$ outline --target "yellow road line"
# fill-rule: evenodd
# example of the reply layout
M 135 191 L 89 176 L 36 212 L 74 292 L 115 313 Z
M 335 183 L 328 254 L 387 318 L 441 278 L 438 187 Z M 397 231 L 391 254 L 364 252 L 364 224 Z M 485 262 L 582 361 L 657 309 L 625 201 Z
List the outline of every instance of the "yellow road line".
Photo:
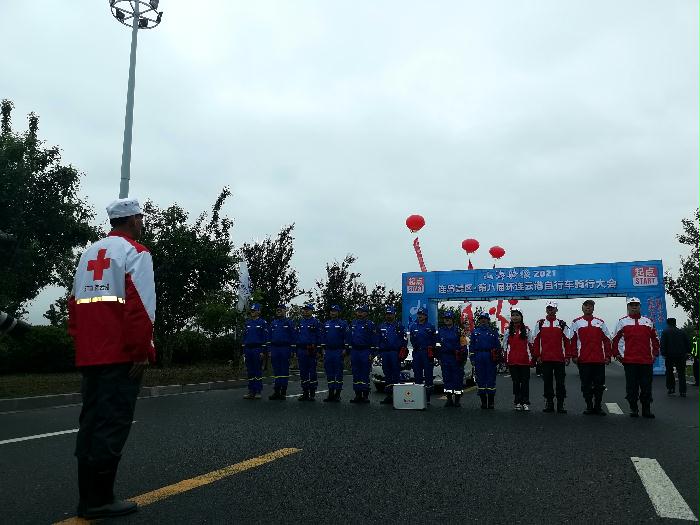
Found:
M 250 469 L 258 467 L 284 457 L 300 452 L 302 449 L 294 448 L 284 448 L 228 466 L 224 468 L 151 491 L 129 499 L 141 506 L 145 506 L 178 494 L 189 491 Z M 56 525 L 79 524 L 89 523 L 89 521 L 81 518 L 74 517 L 57 523 Z

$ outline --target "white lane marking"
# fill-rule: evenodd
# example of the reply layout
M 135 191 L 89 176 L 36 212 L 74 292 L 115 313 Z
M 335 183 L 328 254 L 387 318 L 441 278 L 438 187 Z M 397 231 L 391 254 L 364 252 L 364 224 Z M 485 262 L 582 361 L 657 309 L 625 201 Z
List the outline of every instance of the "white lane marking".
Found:
M 630 457 L 657 513 L 661 517 L 692 521 L 698 521 L 693 513 L 670 479 L 657 461 L 651 458 Z
M 623 415 L 623 411 L 617 403 L 605 403 L 609 413 L 612 414 L 616 414 Z
M 299 397 L 303 395 L 304 394 L 297 394 L 293 395 L 289 395 L 286 397 Z M 328 392 L 328 390 L 318 390 L 315 392 L 320 393 Z
M 72 429 L 61 431 L 42 434 L 9 439 L 0 441 L 0 445 L 25 441 L 43 438 L 74 433 L 76 433 L 80 430 L 76 428 L 77 429 Z M 138 421 L 133 421 L 134 424 Z

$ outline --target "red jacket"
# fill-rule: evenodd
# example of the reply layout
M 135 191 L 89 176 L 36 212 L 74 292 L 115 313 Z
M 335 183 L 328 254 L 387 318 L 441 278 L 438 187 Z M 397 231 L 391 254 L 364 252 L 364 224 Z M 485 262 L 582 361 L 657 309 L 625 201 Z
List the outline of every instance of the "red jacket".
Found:
M 574 319 L 571 326 L 570 355 L 572 357 L 578 358 L 578 363 L 585 364 L 602 364 L 607 362 L 612 357 L 611 336 L 608 329 L 603 320 L 592 316 L 582 316 Z
M 568 343 L 569 345 L 568 329 L 564 321 L 554 318 L 545 318 L 537 322 L 533 336 L 533 352 L 534 356 L 544 362 L 564 362 L 568 355 Z
M 659 349 L 660 345 L 658 337 L 653 321 L 647 317 L 641 316 L 625 316 L 618 321 L 612 343 L 612 351 L 614 356 L 623 356 L 622 360 L 623 364 L 652 364 L 654 360 L 659 354 Z
M 155 317 L 156 302 L 152 258 L 147 248 L 124 235 L 112 232 L 109 236 L 94 243 L 83 254 L 76 270 L 72 294 L 69 300 L 69 332 L 74 340 L 76 351 L 76 367 L 142 361 L 148 358 L 151 362 L 155 362 L 155 350 L 153 346 L 153 324 Z
M 505 350 L 506 358 L 506 363 L 508 366 L 515 365 L 520 365 L 531 366 L 533 358 L 532 350 L 532 345 L 530 341 L 531 334 L 530 329 L 526 326 L 525 328 L 527 337 L 524 340 L 520 335 L 519 329 L 511 339 L 509 329 L 505 332 L 503 345 Z

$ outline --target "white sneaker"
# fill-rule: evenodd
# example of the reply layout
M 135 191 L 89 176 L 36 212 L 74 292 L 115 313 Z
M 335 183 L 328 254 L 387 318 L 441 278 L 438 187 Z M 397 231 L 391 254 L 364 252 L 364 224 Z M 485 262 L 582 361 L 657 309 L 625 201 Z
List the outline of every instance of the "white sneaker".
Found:
M 525 404 L 522 404 L 521 406 L 523 411 L 528 411 L 530 410 L 529 405 Z
M 513 408 L 518 411 L 523 409 L 522 405 L 518 403 L 515 403 Z

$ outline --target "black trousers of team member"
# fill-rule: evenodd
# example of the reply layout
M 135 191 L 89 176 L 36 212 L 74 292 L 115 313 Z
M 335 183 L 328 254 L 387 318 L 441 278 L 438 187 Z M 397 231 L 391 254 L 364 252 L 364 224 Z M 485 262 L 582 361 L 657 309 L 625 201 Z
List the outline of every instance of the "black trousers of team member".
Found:
M 530 404 L 529 395 L 530 367 L 525 365 L 512 365 L 509 367 L 513 386 L 514 404 Z
M 78 460 L 78 472 L 81 501 L 92 507 L 110 503 L 113 498 L 112 490 L 121 453 L 131 429 L 137 396 L 140 389 L 141 378 L 132 379 L 128 376 L 132 363 L 84 367 L 80 369 L 82 376 L 81 391 L 83 402 L 79 420 L 79 430 L 76 442 L 75 455 Z
M 674 367 L 677 372 L 678 373 L 679 391 L 681 394 L 685 394 L 687 389 L 686 384 L 686 358 L 684 354 L 680 356 L 668 356 L 665 358 L 666 374 L 666 386 L 668 390 L 675 391 Z
M 626 399 L 632 404 L 636 404 L 638 399 L 642 404 L 652 402 L 652 386 L 653 372 L 651 364 L 624 364 L 626 387 Z
M 565 378 L 566 374 L 565 369 L 565 364 L 562 362 L 548 362 L 548 361 L 541 364 L 544 383 L 544 397 L 548 400 L 552 400 L 555 394 L 553 380 L 556 380 L 556 396 L 559 401 L 561 401 L 566 397 Z
M 587 363 L 578 365 L 581 385 L 581 389 L 583 396 L 587 403 L 592 401 L 594 396 L 596 400 L 596 404 L 599 404 L 602 399 L 603 393 L 605 389 L 605 364 L 595 364 Z

